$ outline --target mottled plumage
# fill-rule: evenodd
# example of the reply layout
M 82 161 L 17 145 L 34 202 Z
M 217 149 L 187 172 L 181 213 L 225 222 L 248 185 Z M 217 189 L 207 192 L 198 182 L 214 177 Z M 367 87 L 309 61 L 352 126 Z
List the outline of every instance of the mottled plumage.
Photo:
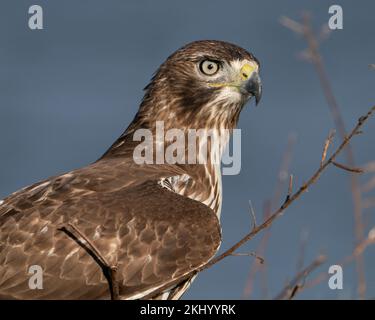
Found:
M 221 177 L 219 165 L 209 162 L 205 164 L 136 164 L 133 159 L 134 149 L 139 142 L 132 139 L 137 129 L 149 129 L 155 132 L 155 121 L 163 121 L 165 129 L 178 128 L 183 130 L 204 128 L 217 130 L 233 129 L 236 125 L 241 110 L 246 101 L 253 95 L 260 99 L 260 85 L 258 75 L 259 63 L 250 53 L 234 45 L 218 41 L 198 41 L 187 45 L 174 53 L 162 64 L 148 86 L 138 112 L 125 132 L 98 161 L 90 165 L 59 176 L 53 177 L 16 192 L 0 202 L 0 299 L 110 299 L 110 291 L 108 281 L 99 265 L 83 246 L 65 232 L 64 228 L 72 223 L 88 239 L 94 244 L 109 263 L 117 266 L 120 299 L 175 299 L 180 297 L 189 286 L 192 279 L 185 279 L 184 275 L 208 262 L 218 250 L 221 240 L 219 219 L 221 207 Z M 30 290 L 28 268 L 32 265 L 40 265 L 43 270 L 43 290 Z M 200 62 L 206 59 L 221 62 L 220 73 L 212 78 L 200 72 Z M 256 70 L 238 75 L 245 64 L 251 64 Z M 166 141 L 166 147 L 173 141 Z M 210 143 L 207 148 L 212 152 Z

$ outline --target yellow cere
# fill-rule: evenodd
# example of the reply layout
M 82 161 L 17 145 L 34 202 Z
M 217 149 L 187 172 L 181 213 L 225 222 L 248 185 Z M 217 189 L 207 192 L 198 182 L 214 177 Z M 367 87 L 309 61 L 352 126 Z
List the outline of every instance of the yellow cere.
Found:
M 251 62 L 247 62 L 241 67 L 239 75 L 239 78 L 232 82 L 207 83 L 211 87 L 233 87 L 238 88 L 241 86 L 241 82 L 246 80 L 250 78 L 253 73 L 253 72 L 258 71 L 258 67 L 257 64 Z
M 257 67 L 255 64 L 253 64 L 247 63 L 243 65 L 241 69 L 241 73 L 240 75 L 242 80 L 247 80 L 251 76 L 254 71 L 256 71 Z

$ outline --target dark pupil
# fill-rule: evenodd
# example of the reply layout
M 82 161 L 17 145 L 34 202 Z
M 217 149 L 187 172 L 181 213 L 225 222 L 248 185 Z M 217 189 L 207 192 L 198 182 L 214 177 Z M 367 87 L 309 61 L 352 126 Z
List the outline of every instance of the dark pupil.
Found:
M 213 68 L 213 64 L 209 64 L 208 67 L 209 71 L 210 70 Z

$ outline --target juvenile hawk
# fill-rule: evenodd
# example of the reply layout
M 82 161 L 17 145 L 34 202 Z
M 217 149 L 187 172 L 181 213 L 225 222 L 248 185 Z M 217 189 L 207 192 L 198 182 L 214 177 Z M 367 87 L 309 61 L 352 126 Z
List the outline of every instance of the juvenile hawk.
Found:
M 219 218 L 221 207 L 221 176 L 219 164 L 211 162 L 193 164 L 135 163 L 134 151 L 139 142 L 134 139 L 139 129 L 148 129 L 154 132 L 156 121 L 163 121 L 165 130 L 176 128 L 184 130 L 205 128 L 217 130 L 232 129 L 236 126 L 240 112 L 246 102 L 253 96 L 259 101 L 261 94 L 258 62 L 253 55 L 235 45 L 219 41 L 197 41 L 184 46 L 171 55 L 160 67 L 145 90 L 145 94 L 135 118 L 123 134 L 98 161 L 85 167 L 42 181 L 12 194 L 0 202 L 0 299 L 110 299 L 115 284 L 119 299 L 179 299 L 193 280 L 185 275 L 208 262 L 219 248 L 221 237 Z M 30 290 L 29 285 L 29 268 L 35 264 L 43 269 L 43 289 Z M 103 261 L 107 267 L 116 266 L 116 272 L 104 272 Z

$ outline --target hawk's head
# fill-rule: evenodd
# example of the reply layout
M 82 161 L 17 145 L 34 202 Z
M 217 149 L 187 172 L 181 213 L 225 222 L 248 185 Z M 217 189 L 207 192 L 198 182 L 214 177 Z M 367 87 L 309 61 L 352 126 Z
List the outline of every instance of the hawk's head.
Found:
M 261 97 L 261 84 L 259 76 L 259 62 L 253 55 L 242 48 L 226 42 L 210 40 L 193 42 L 181 48 L 171 55 L 159 68 L 150 83 L 146 88 L 146 92 L 139 111 L 134 122 L 141 126 L 151 126 L 153 121 L 163 121 L 177 128 L 205 128 L 210 127 L 233 128 L 236 124 L 241 110 L 245 103 L 253 96 L 257 104 Z

